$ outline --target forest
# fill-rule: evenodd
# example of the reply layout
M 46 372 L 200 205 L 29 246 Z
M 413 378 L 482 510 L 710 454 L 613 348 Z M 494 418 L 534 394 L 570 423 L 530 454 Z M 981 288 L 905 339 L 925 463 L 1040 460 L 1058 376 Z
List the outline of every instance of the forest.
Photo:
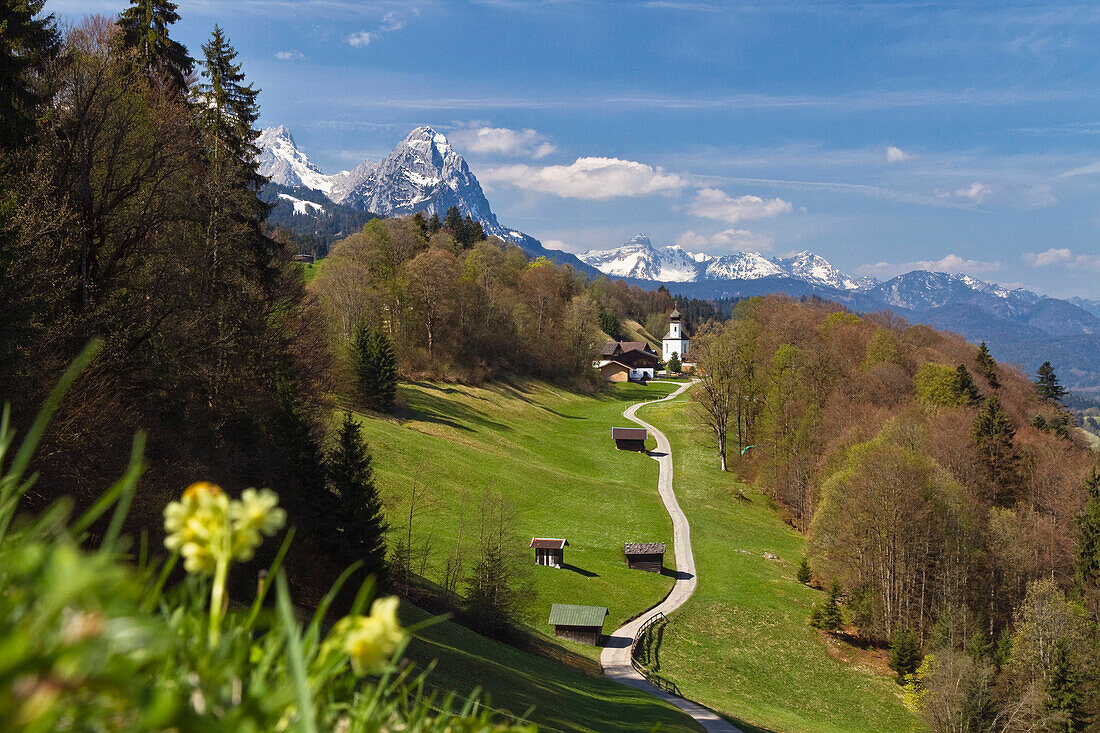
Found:
M 697 420 L 712 436 L 717 461 L 762 486 L 791 524 L 808 536 L 810 552 L 802 580 L 832 589 L 829 602 L 811 619 L 823 628 L 891 647 L 892 662 L 912 705 L 920 709 L 934 731 L 1084 730 L 1099 712 L 1097 615 L 1100 608 L 1100 485 L 1095 460 L 1060 402 L 1066 393 L 1047 363 L 1034 381 L 957 336 L 910 324 L 888 314 L 855 315 L 829 303 L 800 303 L 777 295 L 740 302 L 728 322 L 709 324 L 692 342 L 703 380 L 695 391 Z

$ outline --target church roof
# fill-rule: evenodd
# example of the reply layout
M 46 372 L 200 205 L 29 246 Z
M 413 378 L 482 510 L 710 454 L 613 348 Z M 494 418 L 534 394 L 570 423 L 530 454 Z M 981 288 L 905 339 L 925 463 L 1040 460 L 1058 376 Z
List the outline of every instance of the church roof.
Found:
M 674 308 L 670 315 L 670 320 L 678 320 L 682 317 L 678 309 Z

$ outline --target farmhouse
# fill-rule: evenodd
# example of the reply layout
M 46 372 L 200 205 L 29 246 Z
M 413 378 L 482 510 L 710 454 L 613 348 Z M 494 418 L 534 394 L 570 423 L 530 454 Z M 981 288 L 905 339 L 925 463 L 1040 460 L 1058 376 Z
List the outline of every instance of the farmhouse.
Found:
M 662 358 L 667 362 L 676 353 L 682 361 L 688 357 L 689 341 L 682 329 L 681 316 L 678 309 L 674 309 L 670 315 L 669 330 L 662 340 Z
M 535 548 L 535 562 L 539 565 L 560 568 L 563 566 L 564 547 L 569 545 L 566 539 L 550 538 L 532 538 L 529 548 Z
M 641 428 L 612 427 L 612 436 L 618 450 L 628 450 L 644 452 L 646 450 L 645 443 L 648 436 L 647 429 Z
M 627 379 L 634 381 L 652 379 L 655 375 L 658 359 L 656 352 L 644 341 L 631 342 L 627 341 L 614 341 L 605 343 L 601 350 L 600 359 L 595 365 L 609 381 L 623 381 L 621 377 L 614 379 L 610 377 L 621 375 L 622 367 L 627 369 Z
M 642 570 L 659 573 L 663 570 L 663 558 L 666 548 L 665 543 L 625 543 L 624 552 L 629 568 Z
M 609 614 L 608 609 L 603 607 L 561 604 L 553 604 L 548 623 L 553 626 L 555 636 L 584 644 L 599 645 L 602 639 L 602 629 L 605 617 Z

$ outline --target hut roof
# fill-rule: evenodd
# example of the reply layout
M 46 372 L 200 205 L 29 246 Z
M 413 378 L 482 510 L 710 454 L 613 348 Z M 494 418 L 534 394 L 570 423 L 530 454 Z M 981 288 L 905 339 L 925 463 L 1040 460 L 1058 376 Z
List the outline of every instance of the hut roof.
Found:
M 612 432 L 612 436 L 614 440 L 646 440 L 648 436 L 647 430 L 643 428 L 613 427 Z
M 566 539 L 550 538 L 532 538 L 529 547 L 539 549 L 562 549 L 569 544 Z
M 551 610 L 548 624 L 556 626 L 573 626 L 602 627 L 605 618 L 609 613 L 607 607 L 600 607 L 563 604 L 553 604 Z
M 624 546 L 624 555 L 630 555 L 664 554 L 666 548 L 665 543 L 626 543 Z

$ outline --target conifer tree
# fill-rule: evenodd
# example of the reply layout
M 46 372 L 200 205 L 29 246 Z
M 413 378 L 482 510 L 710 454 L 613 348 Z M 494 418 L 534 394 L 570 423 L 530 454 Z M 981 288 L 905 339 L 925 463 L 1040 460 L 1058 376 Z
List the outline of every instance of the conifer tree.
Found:
M 1084 513 L 1078 518 L 1077 545 L 1077 552 L 1075 560 L 1075 588 L 1079 596 L 1084 596 L 1100 586 L 1100 474 L 1095 467 L 1085 483 L 1087 498 Z
M 336 440 L 326 459 L 325 465 L 329 487 L 335 495 L 336 513 L 336 530 L 339 540 L 336 544 L 342 560 L 346 563 L 362 561 L 364 571 L 379 578 L 384 577 L 386 569 L 386 552 L 385 537 L 388 528 L 383 513 L 383 505 L 373 477 L 372 458 L 361 436 L 358 424 L 349 411 L 345 413 L 336 435 Z
M 910 629 L 902 629 L 895 632 L 890 647 L 888 665 L 896 673 L 898 684 L 903 684 L 906 676 L 914 673 L 920 664 L 921 658 L 918 641 L 915 634 Z
M 679 373 L 682 368 L 682 362 L 677 352 L 673 352 L 667 363 L 667 371 L 670 373 Z
M 207 141 L 208 155 L 213 165 L 231 167 L 239 174 L 243 174 L 254 187 L 258 188 L 263 182 L 254 169 L 254 161 L 259 152 L 254 143 L 259 134 L 254 126 L 259 117 L 258 92 L 251 84 L 243 84 L 245 76 L 236 60 L 238 53 L 229 43 L 221 27 L 215 24 L 209 41 L 203 45 L 202 77 L 206 80 L 197 86 L 196 90 L 200 99 L 199 110 L 199 122 Z
M 431 235 L 439 231 L 442 227 L 441 222 L 437 213 L 433 212 L 431 217 L 428 223 L 428 230 Z
M 379 326 L 374 329 L 372 337 L 373 343 L 372 351 L 375 359 L 376 381 L 376 391 L 374 397 L 377 409 L 387 412 L 392 409 L 396 395 L 397 381 L 397 367 L 392 338 Z
M 970 405 L 975 405 L 980 401 L 981 397 L 980 393 L 970 373 L 963 364 L 959 364 L 956 369 L 956 391 L 960 398 Z
M 796 571 L 796 578 L 799 583 L 807 585 L 812 581 L 812 572 L 807 559 L 804 555 Z
M 457 238 L 462 228 L 463 221 L 459 210 L 457 206 L 453 206 L 448 209 L 443 226 L 447 229 Z
M 1078 668 L 1071 656 L 1067 640 L 1063 638 L 1056 641 L 1051 656 L 1051 663 L 1046 690 L 1048 695 L 1047 708 L 1058 717 L 1059 729 L 1065 733 L 1073 733 L 1084 730 L 1088 722 L 1085 710 L 1085 686 Z
M 183 95 L 187 88 L 187 78 L 194 70 L 194 63 L 185 46 L 170 38 L 167 29 L 180 19 L 176 4 L 170 0 L 130 0 L 131 6 L 121 13 L 118 23 L 122 31 L 123 46 L 134 51 L 138 65 L 150 74 L 163 73 L 176 91 Z
M 1060 383 L 1052 365 L 1048 360 L 1039 367 L 1035 384 L 1041 398 L 1053 402 L 1059 402 L 1069 393 Z
M 972 427 L 972 436 L 986 465 L 992 486 L 993 499 L 995 503 L 1006 506 L 1010 504 L 1017 481 L 1016 470 L 1017 457 L 1013 441 L 1016 431 L 1009 416 L 995 396 L 985 401 Z
M 397 377 L 396 361 L 392 341 L 381 327 L 370 329 L 362 323 L 356 330 L 354 344 L 357 379 L 360 395 L 366 404 L 380 411 L 389 411 L 392 407 L 396 395 Z
M 979 371 L 987 380 L 991 388 L 998 389 L 1000 385 L 996 370 L 997 365 L 990 353 L 985 342 L 981 342 L 976 359 Z
M 828 598 L 824 604 L 814 604 L 811 610 L 810 624 L 826 631 L 835 631 L 843 626 L 843 614 L 839 604 L 841 593 L 841 587 L 839 581 L 834 579 L 831 584 Z
M 9 152 L 20 145 L 33 131 L 38 107 L 44 100 L 33 84 L 33 77 L 43 71 L 46 63 L 57 54 L 60 46 L 60 39 L 53 14 L 40 17 L 45 0 L 21 0 L 0 3 L 0 100 L 0 148 Z

